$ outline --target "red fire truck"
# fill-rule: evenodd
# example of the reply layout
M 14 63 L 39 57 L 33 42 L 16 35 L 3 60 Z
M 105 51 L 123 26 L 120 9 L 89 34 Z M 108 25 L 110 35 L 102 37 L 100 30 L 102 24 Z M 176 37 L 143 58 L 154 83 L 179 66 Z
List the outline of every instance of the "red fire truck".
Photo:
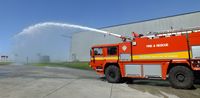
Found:
M 120 82 L 124 79 L 130 78 L 133 79 L 146 79 L 159 78 L 164 80 L 168 79 L 172 86 L 172 87 L 180 89 L 188 89 L 193 87 L 193 82 L 200 74 L 200 28 L 189 28 L 191 29 L 179 30 L 173 30 L 165 32 L 161 32 L 150 36 L 141 36 L 135 33 L 133 38 L 119 37 L 123 39 L 123 42 L 114 44 L 106 44 L 93 46 L 91 49 L 91 57 L 90 66 L 100 75 L 105 75 L 108 82 L 115 83 Z

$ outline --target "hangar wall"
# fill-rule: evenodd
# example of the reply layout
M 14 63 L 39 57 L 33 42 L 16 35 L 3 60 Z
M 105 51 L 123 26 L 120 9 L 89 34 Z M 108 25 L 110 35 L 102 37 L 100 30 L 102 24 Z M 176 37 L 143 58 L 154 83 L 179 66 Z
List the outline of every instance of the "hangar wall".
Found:
M 157 32 L 162 31 L 171 30 L 171 27 L 173 27 L 173 29 L 183 29 L 191 27 L 195 27 L 200 26 L 200 11 L 196 11 L 198 12 L 194 12 L 177 15 L 159 18 L 136 22 L 118 25 L 102 28 L 100 29 L 103 30 L 108 31 L 114 33 L 127 36 L 131 36 L 131 32 L 135 32 L 140 33 L 145 35 L 146 32 Z M 106 35 L 106 36 L 102 34 L 94 32 L 79 32 L 81 33 L 76 33 L 72 36 L 71 51 L 71 61 L 77 60 L 78 61 L 89 61 L 90 59 L 90 47 L 93 45 L 101 44 L 105 44 L 121 42 L 121 39 L 116 38 L 112 36 Z

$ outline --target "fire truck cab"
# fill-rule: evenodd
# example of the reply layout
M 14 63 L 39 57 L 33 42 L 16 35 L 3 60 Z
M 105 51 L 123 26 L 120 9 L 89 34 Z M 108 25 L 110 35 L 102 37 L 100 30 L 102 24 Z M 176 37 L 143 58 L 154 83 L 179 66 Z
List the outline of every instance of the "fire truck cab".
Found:
M 91 48 L 91 55 L 90 66 L 100 75 L 105 75 L 108 82 L 114 83 L 121 82 L 124 78 L 140 79 L 144 79 L 159 78 L 164 80 L 168 79 L 172 86 L 172 87 L 182 89 L 188 89 L 192 87 L 194 79 L 200 76 L 200 30 L 189 30 L 172 32 L 168 33 L 158 34 L 152 37 L 144 36 L 137 37 L 130 41 L 125 41 L 120 43 L 112 44 L 96 45 Z

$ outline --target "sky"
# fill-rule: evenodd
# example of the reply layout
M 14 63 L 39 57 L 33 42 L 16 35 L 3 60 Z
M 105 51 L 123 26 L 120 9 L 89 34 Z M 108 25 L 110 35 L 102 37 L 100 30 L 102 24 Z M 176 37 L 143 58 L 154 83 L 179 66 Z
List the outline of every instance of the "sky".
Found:
M 200 0 L 0 0 L 0 52 L 1 54 L 9 52 L 11 47 L 11 38 L 18 33 L 28 26 L 43 22 L 55 22 L 68 23 L 86 26 L 95 28 L 99 28 L 109 26 L 138 21 L 156 18 L 174 15 L 191 12 L 196 11 L 200 11 Z

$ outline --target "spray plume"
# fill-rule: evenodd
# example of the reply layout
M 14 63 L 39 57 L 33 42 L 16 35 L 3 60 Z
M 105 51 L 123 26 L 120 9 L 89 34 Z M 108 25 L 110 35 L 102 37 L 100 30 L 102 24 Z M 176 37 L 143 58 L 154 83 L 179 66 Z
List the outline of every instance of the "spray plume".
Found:
M 44 23 L 40 23 L 29 27 L 25 29 L 17 35 L 22 35 L 34 29 L 35 28 L 49 26 L 58 26 L 65 27 L 69 28 L 69 27 L 78 29 L 92 31 L 101 33 L 116 36 L 114 37 L 118 37 L 121 38 L 122 36 L 118 34 L 112 33 L 105 31 L 97 29 L 91 28 L 85 26 L 75 25 L 63 23 L 50 22 L 46 22 Z
M 95 33 L 100 33 L 110 35 L 112 35 L 116 37 L 120 37 L 121 39 L 121 35 L 110 33 L 109 32 L 96 29 L 83 26 L 69 24 L 52 22 L 46 22 L 42 23 L 39 23 L 28 27 L 22 30 L 21 32 L 14 36 L 13 54 L 14 54 L 15 61 L 20 62 L 36 62 L 40 61 L 44 57 L 49 57 L 51 61 L 66 61 L 70 60 L 71 38 L 72 34 L 75 32 L 88 31 L 92 31 Z

